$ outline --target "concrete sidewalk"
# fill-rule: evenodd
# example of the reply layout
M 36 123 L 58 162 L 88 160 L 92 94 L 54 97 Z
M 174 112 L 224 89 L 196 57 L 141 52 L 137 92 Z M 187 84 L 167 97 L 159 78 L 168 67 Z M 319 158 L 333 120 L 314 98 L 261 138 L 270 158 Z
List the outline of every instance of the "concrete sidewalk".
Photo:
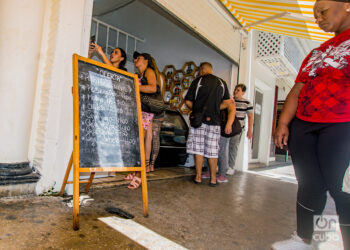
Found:
M 72 209 L 63 201 L 67 198 L 55 197 L 40 197 L 0 199 L 0 249 L 144 249 L 141 245 L 103 223 L 99 218 L 113 216 L 105 211 L 106 207 L 112 206 L 120 208 L 135 215 L 134 221 L 176 243 L 188 249 L 269 249 L 271 244 L 277 240 L 282 240 L 289 237 L 296 227 L 295 216 L 295 204 L 297 185 L 249 173 L 238 173 L 229 178 L 229 182 L 214 188 L 208 186 L 208 179 L 199 185 L 194 184 L 190 176 L 173 179 L 152 181 L 148 182 L 149 196 L 149 208 L 150 216 L 146 218 L 142 216 L 142 203 L 141 190 L 132 191 L 123 186 L 111 186 L 103 188 L 93 188 L 89 194 L 92 200 L 80 207 L 80 231 L 72 231 Z M 135 234 L 139 232 L 135 229 Z

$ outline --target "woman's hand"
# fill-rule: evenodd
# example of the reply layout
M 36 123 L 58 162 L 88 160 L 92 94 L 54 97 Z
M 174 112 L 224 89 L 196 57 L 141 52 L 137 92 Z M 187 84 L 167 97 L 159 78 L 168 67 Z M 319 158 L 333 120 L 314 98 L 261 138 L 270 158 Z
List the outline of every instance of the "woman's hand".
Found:
M 93 53 L 95 50 L 95 43 L 90 43 L 89 45 L 88 58 L 91 58 Z
M 274 141 L 276 146 L 282 149 L 288 144 L 289 134 L 289 130 L 288 126 L 294 117 L 296 113 L 298 105 L 298 98 L 301 91 L 305 84 L 300 82 L 295 84 L 289 93 L 287 97 L 281 114 L 279 120 L 279 124 L 275 132 L 275 134 Z
M 95 47 L 95 51 L 100 55 L 103 56 L 104 54 L 104 52 L 101 46 L 100 46 L 96 43 L 94 43 Z
M 89 50 L 89 58 L 91 58 L 93 53 L 94 52 L 96 51 L 102 59 L 104 63 L 110 66 L 114 66 L 113 65 L 110 61 L 109 59 L 104 52 L 101 46 L 100 46 L 96 43 L 90 43 Z
M 289 129 L 288 126 L 284 124 L 279 124 L 277 128 L 274 137 L 274 141 L 276 146 L 282 149 L 284 149 L 282 148 L 288 144 L 289 133 Z

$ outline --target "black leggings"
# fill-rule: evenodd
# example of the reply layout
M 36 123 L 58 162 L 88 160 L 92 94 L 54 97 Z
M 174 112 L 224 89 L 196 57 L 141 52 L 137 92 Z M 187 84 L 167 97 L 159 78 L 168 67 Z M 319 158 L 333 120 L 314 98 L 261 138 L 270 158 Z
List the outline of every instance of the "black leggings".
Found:
M 162 123 L 164 119 L 153 119 L 152 134 L 152 147 L 150 159 L 150 165 L 154 165 L 158 156 L 159 151 L 160 147 L 160 131 Z
M 312 123 L 303 121 L 298 119 L 294 119 L 291 124 L 289 146 L 296 175 L 298 182 L 297 207 L 297 232 L 300 237 L 308 239 L 312 239 L 313 229 L 313 216 L 322 214 L 326 203 L 328 191 L 333 198 L 335 202 L 343 238 L 344 246 L 346 250 L 350 249 L 350 197 L 349 184 L 343 186 L 345 174 L 350 175 L 348 169 L 350 157 L 350 122 L 342 123 Z

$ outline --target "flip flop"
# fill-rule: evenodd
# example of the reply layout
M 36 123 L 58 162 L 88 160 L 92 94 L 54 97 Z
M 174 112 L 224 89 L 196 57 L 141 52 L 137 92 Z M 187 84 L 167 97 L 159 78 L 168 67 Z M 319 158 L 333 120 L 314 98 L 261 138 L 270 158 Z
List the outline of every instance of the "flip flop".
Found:
M 135 190 L 140 187 L 141 183 L 141 178 L 140 178 L 136 176 L 134 176 L 134 177 L 130 183 L 128 187 L 129 189 L 134 190 Z
M 211 187 L 215 187 L 218 186 L 218 182 L 214 183 L 209 182 L 209 186 Z
M 202 183 L 202 182 L 195 181 L 197 180 L 194 178 L 191 180 L 196 184 L 198 185 Z

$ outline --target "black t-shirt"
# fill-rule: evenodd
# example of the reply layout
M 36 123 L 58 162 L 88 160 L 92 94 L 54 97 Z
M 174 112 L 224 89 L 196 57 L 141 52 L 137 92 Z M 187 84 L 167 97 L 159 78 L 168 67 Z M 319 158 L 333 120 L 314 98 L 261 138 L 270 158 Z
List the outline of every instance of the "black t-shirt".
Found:
M 210 125 L 220 125 L 220 105 L 222 101 L 230 98 L 228 89 L 226 83 L 221 79 L 211 74 L 209 74 L 197 78 L 193 81 L 186 95 L 185 100 L 189 100 L 193 103 L 192 112 L 201 112 L 206 104 L 208 97 L 212 98 L 208 102 L 206 112 L 205 110 L 204 116 L 203 123 Z

